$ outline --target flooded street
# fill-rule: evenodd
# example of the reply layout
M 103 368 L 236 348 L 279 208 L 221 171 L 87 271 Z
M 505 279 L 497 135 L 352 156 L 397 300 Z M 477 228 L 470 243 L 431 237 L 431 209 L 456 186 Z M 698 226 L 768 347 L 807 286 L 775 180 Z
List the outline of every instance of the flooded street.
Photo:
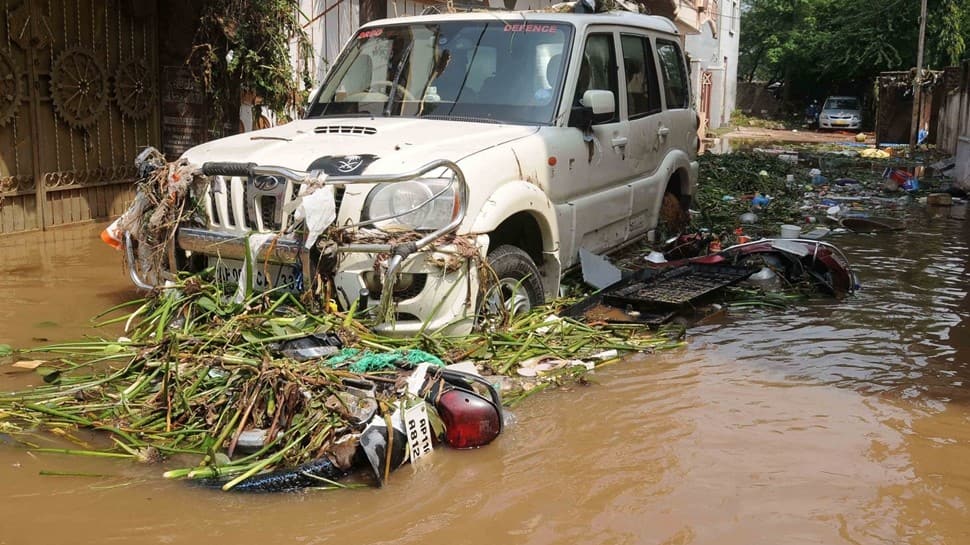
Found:
M 199 543 L 212 540 L 236 544 L 300 543 L 625 544 L 970 544 L 970 270 L 970 225 L 918 210 L 908 231 L 881 235 L 849 235 L 830 239 L 847 252 L 864 288 L 844 303 L 822 300 L 802 303 L 788 310 L 739 310 L 690 329 L 688 350 L 636 357 L 597 372 L 592 386 L 534 396 L 515 409 L 518 422 L 493 444 L 479 451 L 437 450 L 426 463 L 396 471 L 385 488 L 274 495 L 226 494 L 160 478 L 165 467 L 99 458 L 31 454 L 0 439 L 0 544 Z M 135 296 L 122 270 L 118 254 L 97 240 L 98 225 L 0 239 L 0 343 L 25 346 L 91 334 L 89 317 Z M 29 374 L 0 374 L 0 391 L 18 388 L 34 378 Z M 99 476 L 44 475 L 40 472 L 82 472 Z

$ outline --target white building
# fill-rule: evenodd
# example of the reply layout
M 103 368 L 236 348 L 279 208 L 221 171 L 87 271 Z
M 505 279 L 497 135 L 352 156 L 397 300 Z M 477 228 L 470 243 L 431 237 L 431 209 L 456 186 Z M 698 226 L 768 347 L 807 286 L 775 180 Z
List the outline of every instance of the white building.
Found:
M 739 58 L 740 23 L 740 0 L 720 0 L 709 2 L 708 12 L 709 16 L 695 34 L 688 34 L 686 38 L 685 49 L 690 56 L 696 107 L 707 127 L 713 129 L 729 123 L 736 104 L 738 62 Z

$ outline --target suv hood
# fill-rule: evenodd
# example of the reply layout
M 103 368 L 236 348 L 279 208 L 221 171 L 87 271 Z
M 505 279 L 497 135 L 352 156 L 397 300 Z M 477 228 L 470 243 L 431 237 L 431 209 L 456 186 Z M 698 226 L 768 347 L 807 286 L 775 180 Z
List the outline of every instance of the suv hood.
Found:
M 410 170 L 436 159 L 446 159 L 457 161 L 482 150 L 530 135 L 538 131 L 537 127 L 394 117 L 382 118 L 355 117 L 351 118 L 319 118 L 298 120 L 281 126 L 232 136 L 205 143 L 188 150 L 183 156 L 193 163 L 200 164 L 207 161 L 253 162 L 263 165 L 274 165 L 306 171 L 316 159 L 329 156 L 374 155 L 376 159 L 366 170 L 368 174 L 388 174 Z

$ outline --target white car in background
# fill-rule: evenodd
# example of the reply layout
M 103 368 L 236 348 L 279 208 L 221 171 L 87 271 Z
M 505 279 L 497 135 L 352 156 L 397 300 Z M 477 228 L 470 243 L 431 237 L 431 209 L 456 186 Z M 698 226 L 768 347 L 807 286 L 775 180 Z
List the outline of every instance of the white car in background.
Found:
M 562 270 L 577 263 L 579 248 L 601 253 L 657 228 L 662 203 L 685 212 L 696 187 L 698 128 L 678 32 L 669 19 L 624 12 L 589 14 L 534 12 L 490 12 L 424 16 L 382 20 L 365 24 L 348 43 L 310 103 L 304 118 L 278 127 L 223 138 L 192 148 L 183 157 L 202 167 L 209 181 L 203 201 L 205 225 L 182 225 L 177 232 L 175 263 L 193 263 L 204 257 L 225 280 L 239 279 L 245 266 L 258 272 L 247 279 L 256 289 L 289 283 L 309 288 L 326 262 L 332 265 L 332 296 L 343 309 L 361 300 L 374 310 L 379 330 L 400 335 L 448 328 L 457 332 L 470 330 L 483 307 L 499 305 L 522 312 L 557 295 Z M 293 206 L 314 185 L 333 195 L 318 201 L 335 210 L 335 224 L 345 236 L 332 240 L 293 218 Z M 457 252 L 466 256 L 469 247 L 496 272 L 483 276 L 478 267 L 442 265 Z M 272 241 L 254 246 L 255 235 L 272 236 Z M 471 245 L 461 250 L 455 235 Z
M 862 113 L 859 99 L 855 97 L 841 96 L 832 96 L 827 98 L 819 115 L 819 128 L 824 129 L 861 129 Z

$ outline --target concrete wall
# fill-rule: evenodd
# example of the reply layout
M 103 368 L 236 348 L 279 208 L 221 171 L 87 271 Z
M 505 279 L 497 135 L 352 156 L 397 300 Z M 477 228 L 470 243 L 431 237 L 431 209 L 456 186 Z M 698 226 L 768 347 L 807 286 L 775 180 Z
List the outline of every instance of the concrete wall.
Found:
M 724 79 L 722 103 L 721 125 L 730 124 L 732 112 L 736 109 L 740 38 L 740 0 L 722 0 L 720 22 L 720 30 L 721 54 L 724 65 L 723 75 Z
M 764 82 L 741 82 L 737 84 L 737 100 L 735 109 L 739 110 L 747 114 L 752 114 L 756 116 L 763 116 L 774 117 L 784 112 L 784 103 L 773 95 Z

